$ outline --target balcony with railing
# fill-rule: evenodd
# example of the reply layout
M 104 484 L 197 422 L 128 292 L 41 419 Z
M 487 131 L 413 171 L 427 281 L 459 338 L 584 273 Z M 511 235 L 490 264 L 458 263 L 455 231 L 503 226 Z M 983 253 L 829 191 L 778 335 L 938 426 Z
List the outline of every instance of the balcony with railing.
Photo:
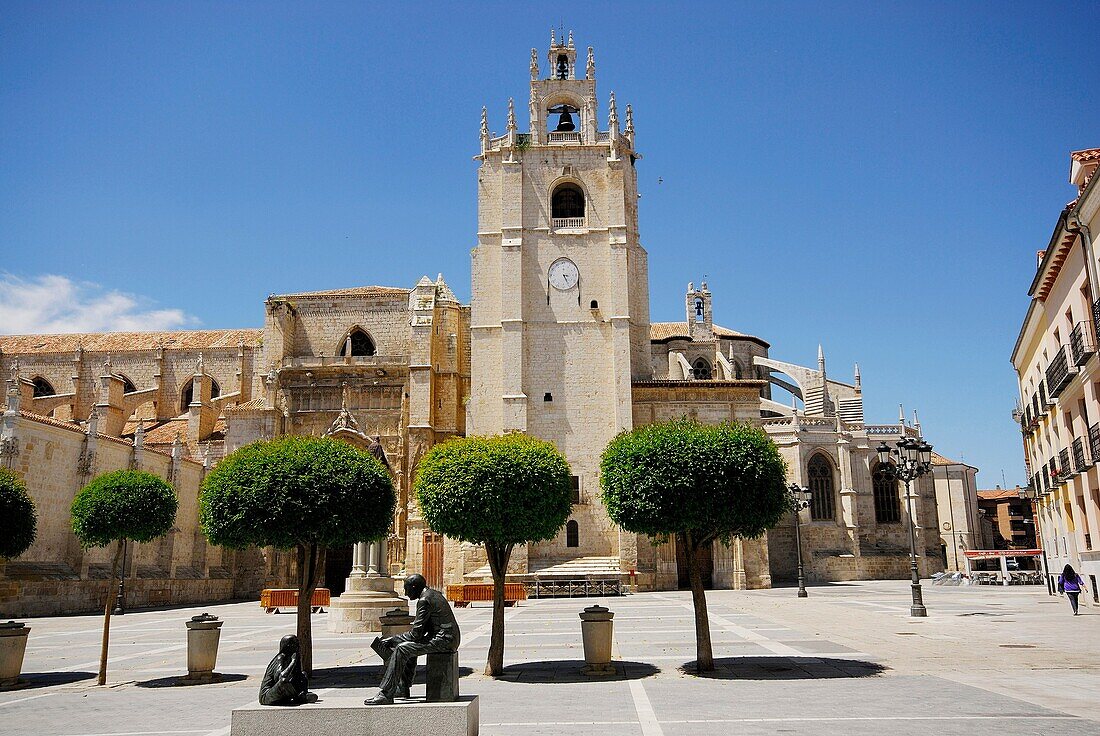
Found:
M 576 144 L 581 144 L 581 133 L 578 131 L 552 131 L 548 133 L 548 142 L 552 144 L 567 144 L 571 143 Z
M 1059 346 L 1057 353 L 1048 366 L 1045 373 L 1047 387 L 1051 399 L 1057 398 L 1070 382 L 1077 371 L 1076 365 L 1071 368 L 1068 361 L 1065 346 Z
M 570 217 L 568 218 L 552 218 L 551 222 L 553 230 L 564 229 L 576 229 L 585 227 L 586 221 L 584 217 Z
M 1081 473 L 1087 468 L 1086 457 L 1084 447 L 1084 442 L 1082 438 L 1078 437 L 1073 440 L 1072 445 L 1073 468 L 1075 473 Z
M 1088 429 L 1088 445 L 1089 449 L 1090 463 L 1095 464 L 1100 462 L 1100 423 L 1092 424 Z
M 1059 452 L 1058 459 L 1059 476 L 1065 478 L 1070 477 L 1071 473 L 1070 452 L 1069 448 L 1064 448 Z
M 1055 402 L 1050 399 L 1047 394 L 1047 386 L 1045 380 L 1040 380 L 1038 387 L 1038 392 L 1040 415 L 1045 415 L 1049 407 L 1053 406 Z
M 1094 333 L 1088 322 L 1079 322 L 1071 332 L 1069 344 L 1073 361 L 1076 366 L 1083 366 L 1096 352 L 1096 342 Z

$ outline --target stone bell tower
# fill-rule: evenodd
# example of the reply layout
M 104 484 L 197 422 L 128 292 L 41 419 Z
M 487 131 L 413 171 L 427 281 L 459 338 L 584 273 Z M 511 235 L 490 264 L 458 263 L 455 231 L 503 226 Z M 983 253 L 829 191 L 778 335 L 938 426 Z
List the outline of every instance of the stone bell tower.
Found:
M 492 133 L 483 107 L 478 175 L 478 243 L 472 258 L 472 393 L 468 407 L 469 434 L 492 434 L 520 431 L 554 442 L 569 460 L 577 489 L 572 531 L 558 540 L 530 547 L 530 570 L 553 561 L 589 556 L 620 557 L 619 533 L 607 518 L 598 499 L 598 462 L 605 445 L 617 432 L 632 427 L 631 382 L 651 378 L 647 257 L 638 237 L 635 135 L 631 108 L 627 105 L 622 128 L 614 94 L 608 95 L 607 128 L 598 129 L 594 51 L 589 47 L 584 70 L 577 69 L 577 51 L 572 39 L 556 39 L 552 32 L 545 73 L 540 73 L 538 52 L 532 49 L 530 63 L 529 130 L 521 134 L 510 99 L 504 134 Z

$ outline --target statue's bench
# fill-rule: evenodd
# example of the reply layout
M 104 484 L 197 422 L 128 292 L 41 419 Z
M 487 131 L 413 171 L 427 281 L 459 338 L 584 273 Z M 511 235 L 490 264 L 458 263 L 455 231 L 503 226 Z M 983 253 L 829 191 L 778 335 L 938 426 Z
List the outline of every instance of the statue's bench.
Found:
M 479 732 L 479 709 L 477 696 L 468 696 L 452 702 L 399 701 L 393 705 L 367 706 L 358 698 L 324 696 L 322 700 L 297 706 L 263 706 L 255 704 L 232 711 L 231 736 L 301 736 L 305 734 L 324 734 L 328 736 L 391 736 L 404 733 L 422 733 L 437 736 L 476 736 Z

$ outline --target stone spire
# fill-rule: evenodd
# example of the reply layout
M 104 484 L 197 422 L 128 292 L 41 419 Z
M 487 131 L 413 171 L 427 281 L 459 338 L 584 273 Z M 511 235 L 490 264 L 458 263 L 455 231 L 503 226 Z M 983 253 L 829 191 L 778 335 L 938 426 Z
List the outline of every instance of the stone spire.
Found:
M 589 46 L 587 50 L 586 78 L 590 80 L 595 78 L 595 71 L 594 50 L 592 46 Z
M 619 131 L 619 124 L 615 94 L 612 90 L 610 94 L 609 107 L 609 129 L 613 131 L 616 135 Z
M 574 46 L 573 32 L 571 29 L 568 33 L 568 39 L 567 46 L 571 48 L 575 47 Z
M 487 109 L 484 105 L 481 112 L 480 135 L 483 143 L 487 144 L 490 138 L 490 134 L 487 119 Z
M 906 424 L 906 421 L 904 409 L 902 404 L 899 404 L 899 423 L 903 428 Z
M 551 29 L 551 33 L 550 46 L 553 47 L 557 45 L 555 31 L 552 27 Z
M 507 133 L 513 133 L 517 131 L 517 127 L 515 115 L 514 102 L 514 98 L 509 98 L 507 125 Z
M 915 408 L 913 411 L 913 426 L 916 430 L 918 436 L 923 437 L 921 425 L 917 414 L 917 410 Z
M 537 49 L 533 48 L 531 49 L 530 68 L 531 80 L 534 81 L 539 79 L 539 67 L 537 57 Z
M 861 376 L 859 367 L 857 362 L 854 368 L 854 384 L 857 392 L 861 391 Z
M 825 375 L 826 367 L 825 358 L 822 345 L 819 342 L 818 349 L 817 357 L 818 367 L 818 371 Z
M 144 452 L 144 419 L 139 419 L 138 424 L 135 430 L 132 444 L 133 448 L 131 459 L 131 469 L 141 469 Z
M 633 118 L 632 107 L 629 103 L 626 107 L 626 122 L 625 133 L 631 140 L 633 143 L 634 129 L 634 123 Z

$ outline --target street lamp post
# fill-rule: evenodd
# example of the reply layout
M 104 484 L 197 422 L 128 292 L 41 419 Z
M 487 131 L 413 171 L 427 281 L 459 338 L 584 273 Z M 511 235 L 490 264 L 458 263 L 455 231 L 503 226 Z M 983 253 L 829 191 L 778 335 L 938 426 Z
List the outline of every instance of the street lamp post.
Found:
M 896 449 L 889 448 L 884 442 L 877 447 L 878 459 L 892 478 L 904 482 L 906 491 L 906 505 L 909 521 L 910 562 L 912 601 L 910 612 L 912 617 L 927 617 L 927 610 L 923 603 L 918 565 L 914 515 L 910 487 L 911 482 L 930 471 L 932 446 L 920 439 L 904 438 L 896 442 Z
M 802 598 L 808 597 L 808 593 L 805 587 L 805 583 L 800 531 L 800 512 L 809 506 L 812 496 L 810 489 L 793 483 L 788 488 L 792 497 L 795 519 L 795 532 L 797 563 L 797 574 L 798 588 L 797 597 Z
M 1030 485 L 1019 489 L 1019 496 L 1028 502 L 1031 508 L 1032 518 L 1023 520 L 1023 523 L 1033 525 L 1035 542 L 1042 554 L 1042 572 L 1044 579 L 1044 583 L 1049 595 L 1054 595 L 1054 589 L 1053 582 L 1049 573 L 1049 566 L 1045 546 L 1042 537 L 1038 511 L 1036 502 L 1039 496 L 1038 490 Z

